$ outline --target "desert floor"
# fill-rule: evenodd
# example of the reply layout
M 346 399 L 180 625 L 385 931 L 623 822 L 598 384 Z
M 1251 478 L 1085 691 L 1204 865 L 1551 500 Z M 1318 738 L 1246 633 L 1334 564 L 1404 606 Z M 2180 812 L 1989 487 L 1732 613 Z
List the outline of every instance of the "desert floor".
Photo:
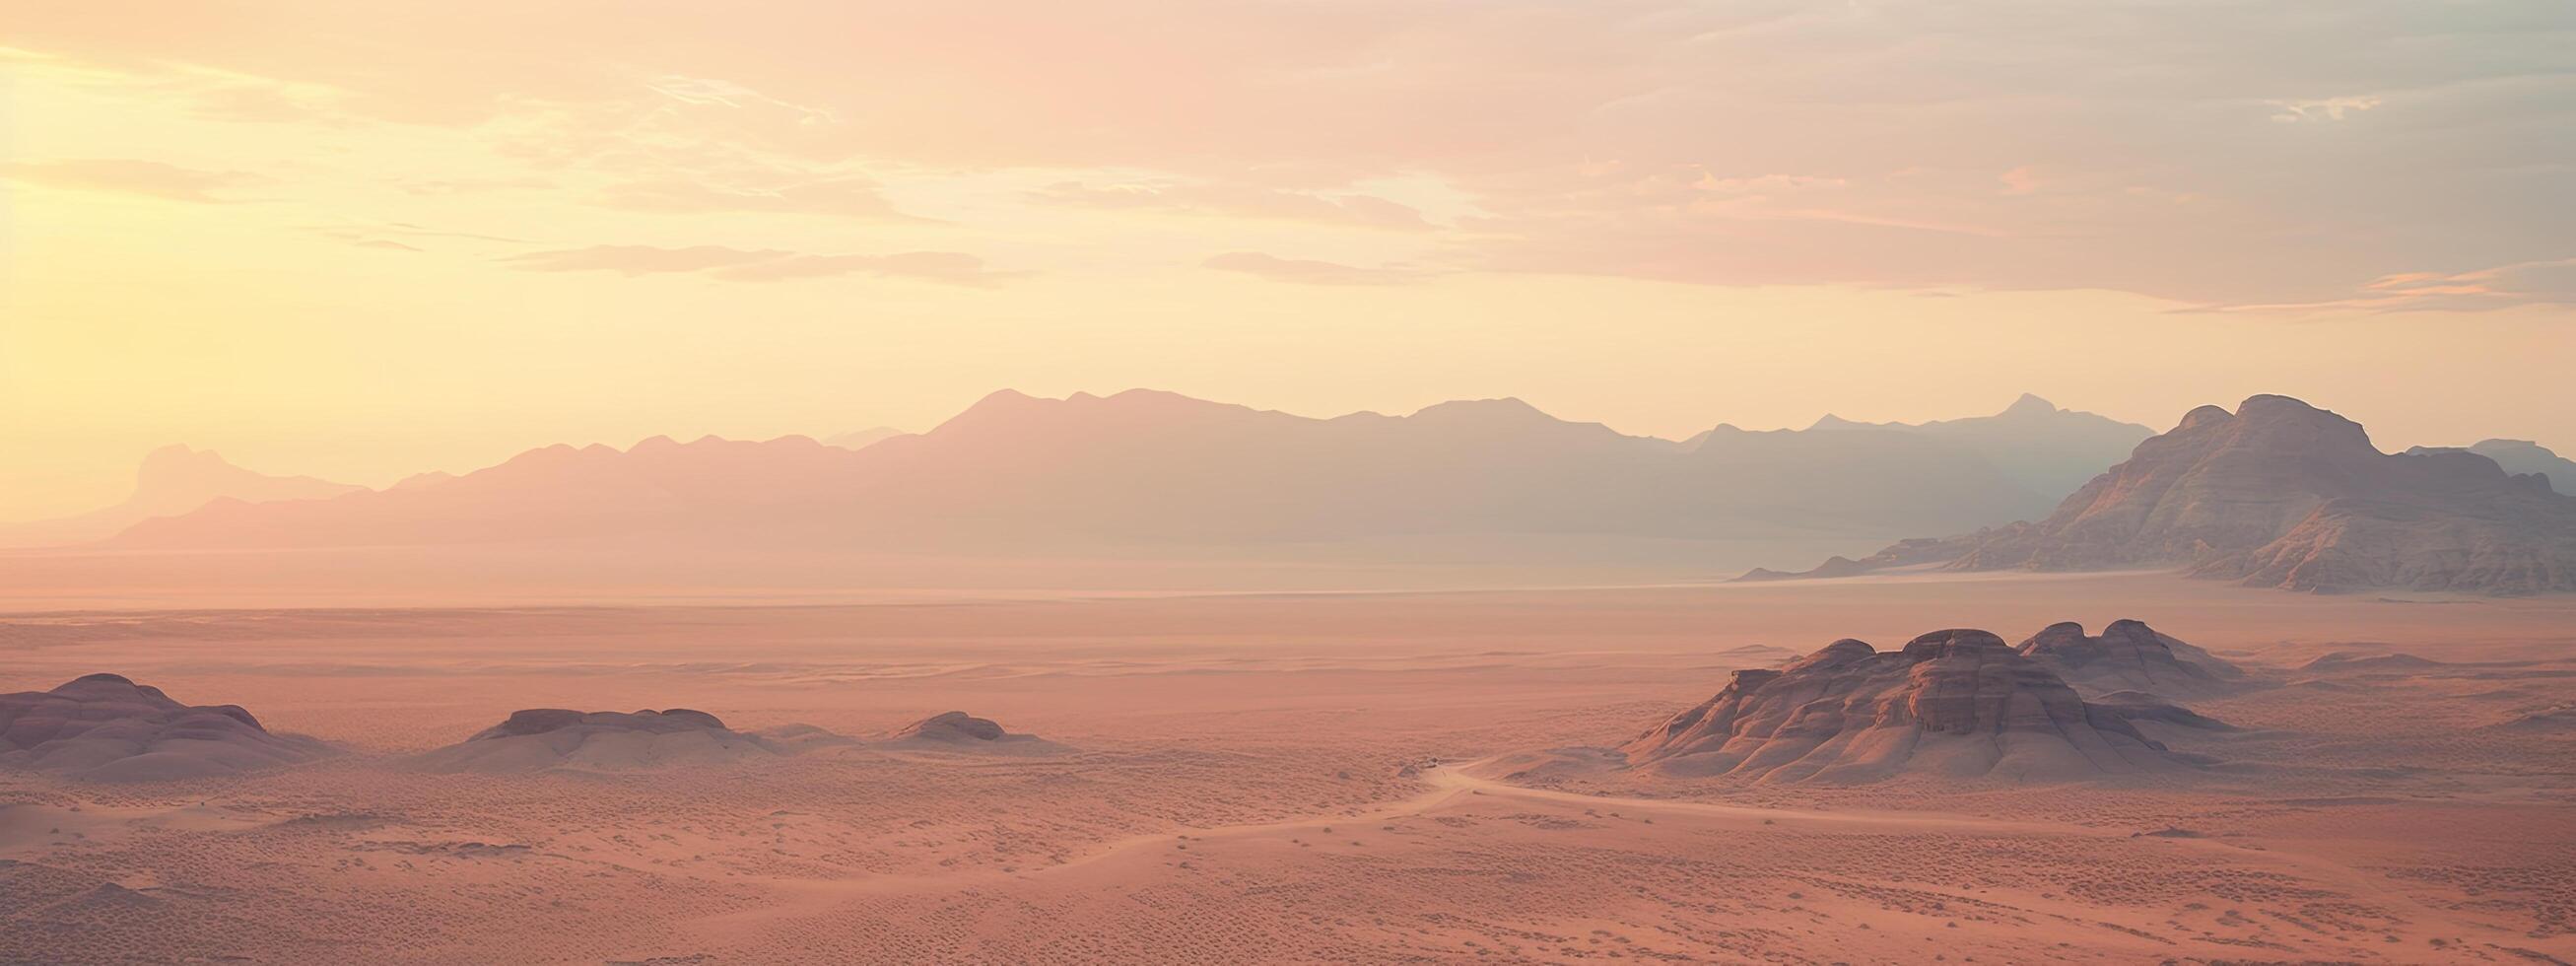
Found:
M 100 786 L 0 773 L 0 962 L 704 962 L 1575 961 L 1861 962 L 2256 961 L 2539 962 L 2576 960 L 2576 728 L 2508 724 L 2564 704 L 2576 671 L 2576 601 L 2301 596 L 2137 575 L 1498 592 L 948 597 L 881 604 L 23 612 L 0 618 L 0 691 L 41 690 L 90 671 L 120 672 L 192 703 L 241 703 L 272 728 L 340 742 L 349 754 L 317 765 L 218 781 Z M 2112 786 L 1816 788 L 1520 767 L 1544 749 L 1614 745 L 1753 667 L 1851 635 L 1889 648 L 1933 628 L 1984 627 L 2016 641 L 2049 622 L 2128 617 L 2276 675 L 2281 686 L 2192 706 L 2247 730 L 2154 736 L 2227 763 L 2195 775 Z M 431 775 L 405 769 L 405 756 L 460 740 L 521 707 L 703 708 L 742 728 L 803 721 L 857 735 L 959 708 L 1077 748 L 1054 757 L 863 753 L 627 774 Z M 2442 665 L 2298 670 L 2331 651 L 2415 654 Z

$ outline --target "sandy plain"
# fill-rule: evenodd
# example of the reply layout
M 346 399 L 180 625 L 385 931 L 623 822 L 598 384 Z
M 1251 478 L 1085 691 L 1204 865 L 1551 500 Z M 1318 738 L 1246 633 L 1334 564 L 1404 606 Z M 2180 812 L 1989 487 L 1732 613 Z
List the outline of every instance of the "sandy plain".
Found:
M 95 670 L 125 674 L 192 703 L 242 703 L 273 728 L 336 741 L 347 754 L 318 764 L 221 780 L 103 786 L 0 772 L 0 962 L 1575 962 L 2560 962 L 2576 959 L 2576 729 L 2511 723 L 2564 705 L 2576 670 L 2576 601 L 2300 596 L 2133 574 L 1540 591 L 1169 595 L 967 594 L 868 605 L 26 610 L 0 619 L 0 690 L 42 689 Z M 1613 745 L 1718 689 L 1731 668 L 1761 666 L 1848 635 L 1889 647 L 1932 628 L 1987 627 L 2014 641 L 2058 619 L 2098 626 L 2125 616 L 2277 675 L 2281 686 L 2191 705 L 2244 731 L 2158 730 L 2159 740 L 2227 763 L 2185 778 L 2027 788 L 1894 782 L 1848 789 L 1524 767 L 1543 749 Z M 705 709 L 742 728 L 802 722 L 862 735 L 959 708 L 1076 749 L 1044 758 L 873 752 L 620 774 L 428 775 L 403 760 L 536 706 Z M 2443 664 L 2297 670 L 2335 651 L 2414 654 Z

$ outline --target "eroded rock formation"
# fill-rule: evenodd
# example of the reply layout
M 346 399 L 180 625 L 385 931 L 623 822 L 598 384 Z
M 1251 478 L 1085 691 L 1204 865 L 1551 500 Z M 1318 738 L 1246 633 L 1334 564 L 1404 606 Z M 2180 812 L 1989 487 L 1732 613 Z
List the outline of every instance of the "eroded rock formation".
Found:
M 1896 651 L 1881 652 L 1861 640 L 1843 639 L 1777 670 L 1742 670 L 1712 699 L 1665 721 L 1622 747 L 1630 763 L 1680 775 L 1725 775 L 1765 782 L 1859 783 L 1906 776 L 2039 782 L 2080 780 L 2177 768 L 2180 762 L 2117 715 L 2094 709 L 2042 662 L 2026 657 L 1986 630 L 1956 629 L 1922 635 Z
M 332 754 L 330 747 L 311 738 L 271 733 L 239 705 L 189 706 L 117 674 L 87 675 L 48 691 L 0 695 L 0 767 L 53 773 L 90 781 L 137 781 L 213 777 L 308 761 Z

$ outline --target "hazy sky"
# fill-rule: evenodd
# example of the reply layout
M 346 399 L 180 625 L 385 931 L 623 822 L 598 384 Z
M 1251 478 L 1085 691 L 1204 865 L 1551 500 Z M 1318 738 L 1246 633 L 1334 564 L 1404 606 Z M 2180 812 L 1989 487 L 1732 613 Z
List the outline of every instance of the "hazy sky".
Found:
M 1910 420 L 1995 411 L 2024 391 L 2163 428 L 2192 405 L 2284 391 L 2364 420 L 2385 448 L 2512 435 L 2576 451 L 2576 10 L 2563 0 L 1607 2 L 759 3 L 0 0 L 0 518 L 46 515 L 109 501 L 148 448 L 187 441 L 256 468 L 380 484 L 421 469 L 466 470 L 543 443 L 925 427 L 999 386 L 1048 395 L 1144 386 L 1317 415 L 1503 395 L 1640 434 L 1805 424 L 1820 414 Z

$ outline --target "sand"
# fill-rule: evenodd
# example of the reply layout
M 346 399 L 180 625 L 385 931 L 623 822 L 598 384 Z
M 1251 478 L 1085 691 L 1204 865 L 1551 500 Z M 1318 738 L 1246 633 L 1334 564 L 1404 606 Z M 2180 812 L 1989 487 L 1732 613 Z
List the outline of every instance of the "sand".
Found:
M 0 962 L 88 963 L 239 957 L 266 962 L 724 962 L 1573 961 L 1857 962 L 2226 961 L 2542 962 L 2576 957 L 2576 732 L 2505 724 L 2562 704 L 2576 665 L 2576 601 L 2304 596 L 2129 575 L 1496 592 L 1068 596 L 971 594 L 875 605 L 28 611 L 0 619 L 0 691 L 43 687 L 100 670 L 245 705 L 271 728 L 337 742 L 347 755 L 241 777 L 105 786 L 22 772 L 0 775 Z M 2021 788 L 1900 781 L 1845 788 L 1750 786 L 1597 768 L 1547 749 L 1611 746 L 1717 690 L 1728 673 L 1851 635 L 1889 648 L 1929 628 L 1984 627 L 2017 641 L 2051 622 L 2133 618 L 2271 675 L 2282 685 L 2185 703 L 2243 730 L 2218 732 L 2142 722 L 2159 742 L 2224 763 L 2174 780 Z M 871 736 L 956 708 L 1062 744 L 1058 755 L 968 755 L 874 747 L 639 771 L 431 776 L 398 765 L 528 707 L 705 709 L 741 730 L 800 723 Z M 2445 663 L 2299 667 L 2330 652 L 2407 653 Z

